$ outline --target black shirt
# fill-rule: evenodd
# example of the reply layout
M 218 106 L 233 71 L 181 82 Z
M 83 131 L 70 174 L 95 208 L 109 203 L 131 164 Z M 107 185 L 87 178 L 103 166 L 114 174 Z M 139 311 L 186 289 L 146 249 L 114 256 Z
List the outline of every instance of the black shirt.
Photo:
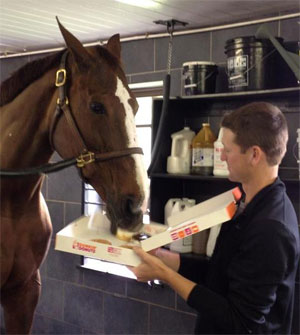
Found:
M 208 260 L 198 261 L 181 255 L 181 259 L 179 273 L 197 283 L 189 295 L 187 303 L 198 312 L 195 334 L 290 334 L 291 328 L 295 279 L 300 252 L 298 223 L 294 209 L 286 193 L 284 184 L 277 178 L 275 182 L 260 191 L 247 206 L 243 212 L 227 222 L 223 223 L 212 257 Z

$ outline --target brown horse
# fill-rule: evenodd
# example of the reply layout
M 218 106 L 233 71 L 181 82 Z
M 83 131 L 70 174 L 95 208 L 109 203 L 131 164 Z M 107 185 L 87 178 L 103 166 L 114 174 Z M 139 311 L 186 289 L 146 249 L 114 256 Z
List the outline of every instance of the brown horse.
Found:
M 136 230 L 142 222 L 142 209 L 146 200 L 146 171 L 142 162 L 141 149 L 137 148 L 134 116 L 138 107 L 136 100 L 129 90 L 121 64 L 119 35 L 112 36 L 106 45 L 86 48 L 59 23 L 59 26 L 67 46 L 66 50 L 28 64 L 3 83 L 1 90 L 0 135 L 0 155 L 1 169 L 24 169 L 39 166 L 48 162 L 55 149 L 64 159 L 76 157 L 83 177 L 92 185 L 107 204 L 107 212 L 112 224 L 111 229 L 114 234 L 118 227 Z M 33 175 L 13 178 L 1 177 L 1 302 L 4 312 L 6 332 L 10 334 L 21 334 L 30 333 L 34 313 L 40 293 L 40 281 L 39 268 L 47 253 L 52 229 L 47 207 L 41 193 L 43 176 Z

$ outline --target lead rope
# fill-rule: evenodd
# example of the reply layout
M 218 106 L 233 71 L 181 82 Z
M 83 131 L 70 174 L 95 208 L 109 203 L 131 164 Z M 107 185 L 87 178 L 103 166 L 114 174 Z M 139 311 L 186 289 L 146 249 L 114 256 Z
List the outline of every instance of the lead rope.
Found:
M 174 23 L 167 25 L 167 30 L 169 34 L 168 52 L 167 69 L 167 74 L 171 74 L 172 55 L 173 49 L 173 37 L 174 27 Z
M 186 23 L 175 20 L 170 20 L 168 21 L 156 21 L 157 24 L 162 24 L 167 26 L 167 31 L 169 35 L 168 51 L 167 66 L 167 74 L 164 81 L 164 86 L 163 101 L 162 110 L 157 131 L 154 143 L 152 149 L 152 157 L 150 165 L 148 169 L 148 175 L 151 176 L 157 165 L 158 160 L 159 156 L 159 151 L 161 147 L 162 139 L 165 127 L 167 123 L 166 121 L 168 113 L 170 93 L 171 77 L 172 54 L 173 50 L 173 38 L 174 26 L 179 23 L 179 24 L 186 25 Z

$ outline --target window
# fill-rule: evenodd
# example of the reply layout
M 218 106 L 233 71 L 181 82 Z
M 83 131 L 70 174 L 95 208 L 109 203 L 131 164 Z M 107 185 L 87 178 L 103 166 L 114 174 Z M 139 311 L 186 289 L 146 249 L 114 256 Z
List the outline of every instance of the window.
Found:
M 150 165 L 151 159 L 151 137 L 152 115 L 152 110 L 153 96 L 162 95 L 162 81 L 157 82 L 149 82 L 129 85 L 137 97 L 139 108 L 138 112 L 136 115 L 135 119 L 139 146 L 143 148 L 146 168 Z M 126 266 L 121 265 L 84 257 L 83 263 L 83 267 L 99 271 L 105 272 L 131 278 L 135 278 L 131 271 L 128 270 Z M 84 184 L 84 195 L 83 199 L 84 203 L 84 215 L 92 215 L 96 210 L 105 213 L 105 204 L 90 184 Z M 149 223 L 149 213 L 144 214 L 144 223 Z

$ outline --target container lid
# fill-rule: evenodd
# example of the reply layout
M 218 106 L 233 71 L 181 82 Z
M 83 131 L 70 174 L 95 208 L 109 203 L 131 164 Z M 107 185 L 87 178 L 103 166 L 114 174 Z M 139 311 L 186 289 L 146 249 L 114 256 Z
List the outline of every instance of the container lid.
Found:
M 207 61 L 189 61 L 191 62 L 187 62 L 183 63 L 183 66 L 187 66 L 202 65 L 209 65 L 216 66 L 216 63 Z
M 252 47 L 260 47 L 264 46 L 273 47 L 273 46 L 272 42 L 268 39 L 259 39 L 254 36 L 244 36 L 240 37 L 237 37 L 226 40 L 225 49 L 234 48 L 240 48 L 245 46 Z M 282 44 L 283 42 L 283 38 L 279 37 L 275 37 L 278 42 Z

